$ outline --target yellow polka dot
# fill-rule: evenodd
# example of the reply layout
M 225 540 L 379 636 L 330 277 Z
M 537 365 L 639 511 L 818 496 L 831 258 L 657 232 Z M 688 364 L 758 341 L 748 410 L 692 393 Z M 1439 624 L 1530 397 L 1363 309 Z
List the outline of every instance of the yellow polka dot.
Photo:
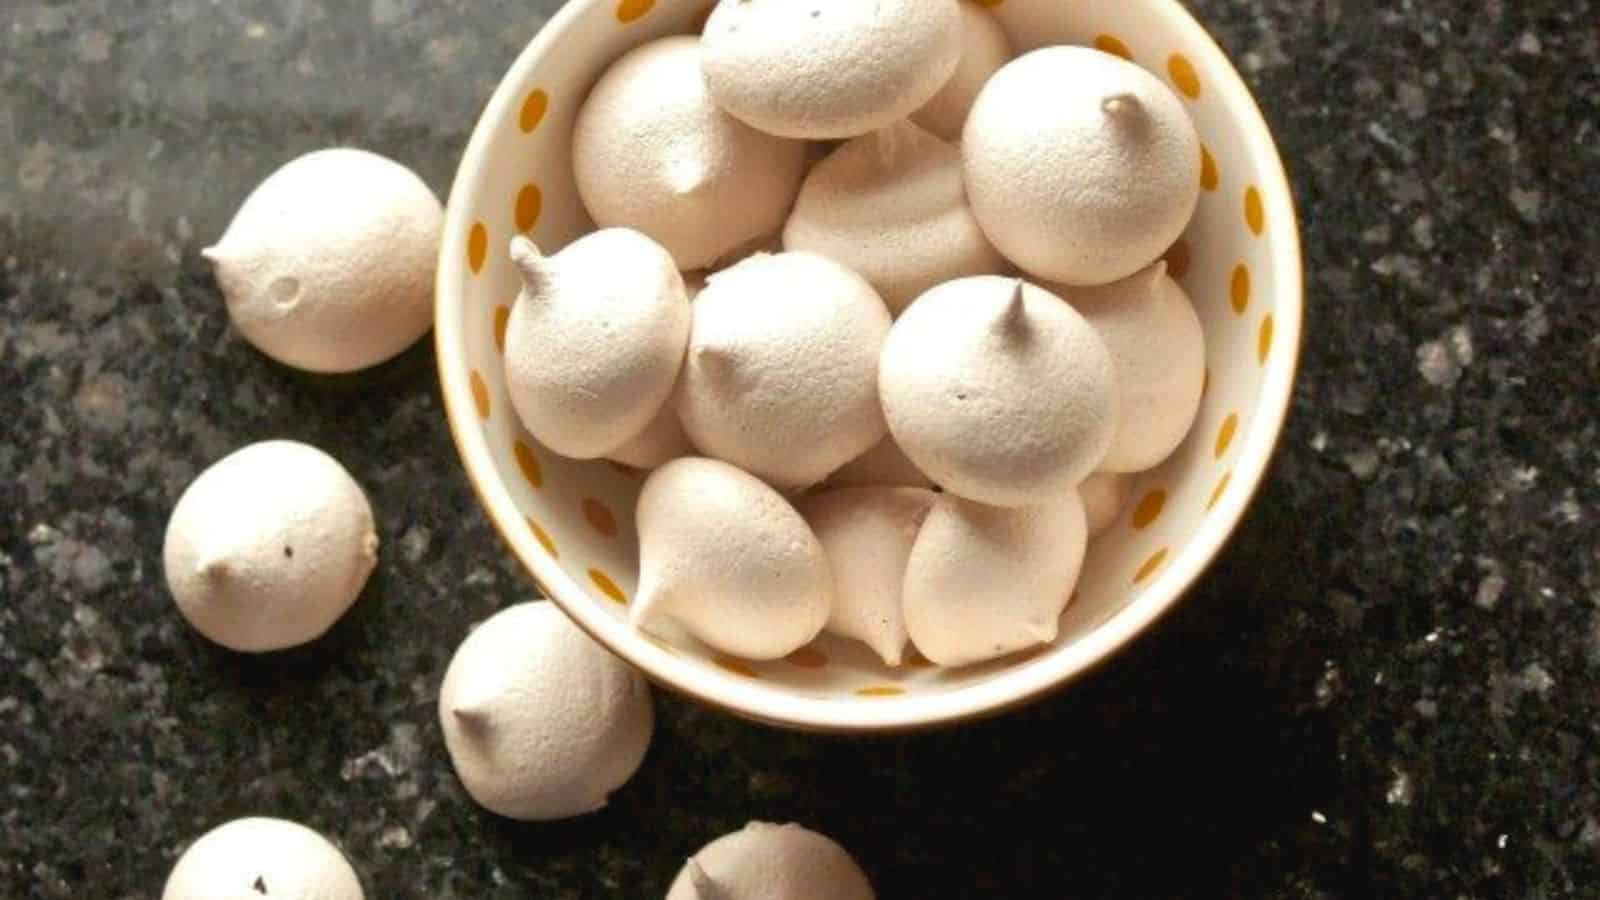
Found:
M 543 119 L 548 109 L 549 97 L 543 89 L 536 89 L 530 93 L 525 100 L 520 112 L 519 123 L 521 130 L 525 133 L 531 133 L 536 129 Z
M 787 656 L 786 661 L 795 666 L 808 669 L 821 669 L 826 667 L 830 662 L 827 656 L 813 647 L 804 647 Z
M 542 488 L 544 481 L 541 463 L 531 448 L 521 440 L 514 442 L 513 451 L 518 466 L 526 481 L 535 489 Z
M 1250 185 L 1245 192 L 1244 205 L 1246 222 L 1251 232 L 1258 236 L 1263 234 L 1265 227 L 1264 209 L 1261 194 L 1256 186 Z
M 1167 558 L 1168 552 L 1167 548 L 1161 548 L 1149 557 L 1139 568 L 1135 573 L 1132 580 L 1134 584 L 1142 583 L 1157 571 Z
M 1133 60 L 1133 56 L 1127 45 L 1117 37 L 1107 34 L 1102 34 L 1095 38 L 1094 43 L 1095 48 L 1103 52 L 1131 61 Z
M 494 313 L 493 330 L 494 338 L 497 349 L 504 354 L 506 333 L 509 322 L 510 308 L 504 305 L 497 305 Z
M 525 233 L 532 231 L 537 224 L 542 210 L 542 193 L 539 187 L 532 184 L 527 184 L 519 191 L 515 203 L 515 222 L 518 230 Z
M 1259 364 L 1264 365 L 1269 357 L 1274 334 L 1274 322 L 1273 315 L 1269 314 L 1262 319 L 1259 331 L 1257 348 Z
M 1207 510 L 1214 508 L 1221 498 L 1226 490 L 1231 480 L 1231 471 L 1223 475 L 1215 487 L 1207 503 Z
M 1201 93 L 1201 84 L 1193 65 L 1187 57 L 1180 53 L 1175 53 L 1168 59 L 1168 72 L 1173 82 L 1184 95 L 1191 99 L 1198 99 Z
M 1230 292 L 1231 306 L 1235 313 L 1243 314 L 1248 306 L 1251 294 L 1251 276 L 1247 265 L 1241 262 L 1234 269 L 1231 277 Z
M 1202 145 L 1201 150 L 1201 187 L 1207 191 L 1216 191 L 1220 184 L 1220 176 L 1216 161 L 1206 146 Z
M 587 573 L 591 581 L 606 597 L 615 602 L 624 605 L 628 603 L 626 595 L 613 579 L 597 568 L 589 568 Z
M 470 374 L 470 386 L 475 406 L 481 419 L 487 420 L 490 416 L 490 397 L 488 388 L 483 377 L 474 369 Z
M 559 554 L 553 540 L 546 530 L 531 518 L 527 518 L 526 520 L 535 537 L 549 555 L 553 558 L 559 558 Z
M 623 23 L 628 23 L 638 20 L 650 11 L 655 4 L 655 0 L 620 0 L 616 10 L 616 18 Z
M 584 518 L 597 532 L 606 537 L 615 537 L 619 531 L 614 515 L 604 504 L 593 498 L 584 498 L 581 505 Z
M 1215 444 L 1215 457 L 1220 459 L 1227 451 L 1235 435 L 1238 424 L 1238 413 L 1230 413 L 1223 422 L 1218 433 Z
M 896 686 L 882 685 L 875 685 L 857 689 L 854 693 L 858 696 L 872 698 L 890 697 L 903 695 L 907 692 L 902 688 Z
M 726 671 L 746 678 L 759 679 L 760 675 L 748 664 L 740 660 L 721 655 L 712 656 L 712 663 Z
M 1161 489 L 1154 489 L 1145 495 L 1134 509 L 1131 520 L 1134 529 L 1142 529 L 1149 526 L 1158 518 L 1162 511 L 1167 498 L 1166 492 Z
M 488 233 L 486 227 L 480 222 L 473 225 L 469 233 L 468 248 L 468 260 L 471 271 L 475 274 L 480 273 L 487 258 L 488 244 Z
M 1180 238 L 1167 252 L 1164 257 L 1166 263 L 1169 276 L 1176 280 L 1180 280 L 1188 273 L 1192 260 L 1192 254 L 1188 242 Z

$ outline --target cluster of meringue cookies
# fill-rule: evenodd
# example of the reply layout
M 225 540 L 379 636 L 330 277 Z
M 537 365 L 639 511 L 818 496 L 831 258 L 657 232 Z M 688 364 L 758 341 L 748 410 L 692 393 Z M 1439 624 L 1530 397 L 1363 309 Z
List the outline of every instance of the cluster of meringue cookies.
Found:
M 1197 415 L 1205 373 L 1203 330 L 1190 300 L 1159 259 L 1187 227 L 1198 202 L 1202 153 L 1194 126 L 1177 94 L 1136 64 L 1092 48 L 1054 45 L 1016 56 L 998 19 L 972 0 L 778 3 L 724 0 L 699 34 L 661 38 L 629 51 L 603 73 L 578 112 L 572 137 L 575 183 L 597 229 L 549 255 L 521 235 L 508 248 L 524 282 L 506 330 L 505 375 L 513 408 L 529 432 L 554 453 L 651 469 L 637 504 L 641 577 L 629 618 L 643 630 L 686 633 L 714 650 L 758 661 L 787 656 L 826 631 L 863 642 L 893 667 L 915 650 L 937 665 L 970 665 L 1054 640 L 1091 538 L 1107 528 L 1127 500 L 1131 475 L 1158 465 L 1181 444 Z

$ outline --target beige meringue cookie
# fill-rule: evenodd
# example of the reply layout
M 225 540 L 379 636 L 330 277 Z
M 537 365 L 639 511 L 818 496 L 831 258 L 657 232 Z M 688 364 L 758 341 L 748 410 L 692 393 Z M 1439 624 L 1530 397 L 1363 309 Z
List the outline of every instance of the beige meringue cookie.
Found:
M 795 824 L 749 823 L 742 829 L 712 841 L 690 858 L 670 887 L 665 900 L 854 900 L 874 900 L 875 894 L 866 874 L 844 848 L 828 837 Z
M 1120 401 L 1117 429 L 1101 468 L 1113 472 L 1136 472 L 1154 467 L 1170 455 L 1185 438 L 1198 412 L 1205 375 L 1205 353 L 1203 327 L 1190 301 L 1180 285 L 1166 274 L 1166 262 L 1159 262 L 1129 278 L 1097 288 L 1055 288 L 1093 326 L 1109 350 L 1114 363 Z
M 852 137 L 880 128 L 913 112 L 935 95 L 955 71 L 961 55 L 961 16 L 957 0 L 812 0 L 806 3 L 756 2 L 720 2 L 709 18 L 702 37 L 702 61 L 707 85 L 715 101 L 732 115 L 767 133 L 797 138 L 823 139 Z
M 1103 533 L 1111 527 L 1130 497 L 1133 486 L 1133 479 L 1130 475 L 1108 472 L 1096 472 L 1084 480 L 1078 488 L 1080 498 L 1084 504 L 1088 536 L 1091 540 Z
M 648 237 L 632 229 L 612 228 L 589 233 L 547 259 L 527 237 L 512 238 L 510 255 L 522 274 L 524 286 L 511 312 L 505 340 L 506 385 L 514 409 L 532 436 L 557 454 L 583 459 L 607 456 L 641 435 L 664 408 L 676 382 L 688 340 L 690 307 L 682 278 L 668 253 Z
M 881 299 L 863 278 L 834 262 L 812 253 L 758 254 L 713 275 L 694 303 L 689 350 L 675 400 L 685 432 L 704 454 L 728 461 L 784 489 L 810 486 L 875 444 L 887 432 L 876 391 L 877 358 L 892 320 Z
M 759 132 L 723 112 L 710 99 L 702 76 L 700 41 L 691 35 L 659 39 L 630 51 L 604 73 L 578 113 L 573 132 L 574 175 L 584 205 L 598 226 L 627 226 L 643 231 L 666 247 L 682 269 L 703 268 L 780 228 L 798 190 L 805 168 L 806 145 Z
M 640 546 L 640 582 L 630 613 L 632 625 L 648 629 L 661 619 L 673 619 L 700 641 L 717 650 L 754 660 L 784 657 L 813 640 L 827 622 L 833 599 L 833 577 L 821 543 L 789 501 L 758 479 L 725 462 L 687 456 L 662 465 L 646 479 L 638 503 L 636 517 Z
M 1065 302 L 1048 291 L 1013 278 L 979 276 L 946 283 L 921 296 L 900 316 L 883 347 L 879 379 L 883 409 L 895 440 L 918 468 L 951 493 L 996 506 L 1020 506 L 1069 492 L 1102 462 L 1117 423 L 1117 388 L 1111 356 L 1093 328 Z
M 934 501 L 909 555 L 903 589 L 903 610 L 911 641 L 928 660 L 948 667 L 975 663 L 1056 639 L 1059 617 L 1077 583 L 1086 549 L 1087 531 L 1083 504 L 1075 491 L 1045 505 L 1006 509 L 987 506 L 944 495 Z
M 938 284 L 964 276 L 1003 272 L 1008 264 L 987 240 L 968 206 L 963 185 L 960 151 L 909 121 L 904 120 L 846 143 L 810 171 L 783 232 L 784 248 L 819 253 L 855 271 L 873 285 L 893 313 L 898 313 L 919 295 Z
M 335 459 L 314 447 L 293 441 L 275 440 L 245 446 L 210 466 L 187 487 L 172 512 L 165 532 L 163 558 L 166 579 L 181 614 L 205 637 L 230 649 L 246 652 L 275 651 L 309 642 L 325 633 L 356 600 L 376 563 L 378 544 L 371 507 L 361 487 Z
M 972 0 L 960 0 L 962 27 L 962 46 L 960 60 L 954 74 L 929 101 L 911 115 L 912 121 L 946 141 L 959 142 L 966 118 L 980 90 L 992 75 L 1013 58 L 1013 49 L 1009 38 L 997 19 L 986 8 Z
M 887 435 L 864 453 L 834 472 L 827 480 L 828 485 L 834 487 L 863 486 L 896 486 L 930 488 L 935 484 L 905 454 L 891 436 Z
M 251 817 L 233 820 L 208 831 L 188 847 L 171 870 L 162 892 L 162 900 L 361 900 L 365 896 L 357 874 L 342 853 L 322 835 L 302 825 L 279 818 Z
M 995 246 L 1016 265 L 1041 278 L 1074 285 L 1103 284 L 1129 276 L 1158 258 L 1182 234 L 1199 200 L 1201 157 L 1199 138 L 1181 100 L 1156 77 L 1121 58 L 1089 48 L 1058 46 L 1031 51 L 1002 67 L 981 90 L 964 127 L 962 145 L 967 192 L 976 217 Z
M 653 735 L 654 712 L 648 686 L 641 675 L 592 640 L 549 601 L 535 601 L 504 608 L 472 630 L 454 653 L 439 693 L 439 717 L 451 761 L 466 790 L 477 803 L 500 815 L 519 820 L 554 820 L 595 812 L 638 770 Z
M 201 252 L 213 265 L 233 323 L 252 345 L 282 363 L 312 372 L 339 373 L 363 369 L 388 360 L 416 342 L 432 325 L 434 279 L 444 212 L 431 189 L 406 167 L 375 154 L 351 148 L 334 148 L 306 154 L 277 169 L 250 194 L 217 244 Z
M 901 607 L 901 588 L 911 547 L 935 494 L 921 488 L 859 487 L 830 490 L 800 498 L 796 505 L 823 546 L 834 576 L 834 601 L 825 631 L 864 642 L 890 666 L 899 666 L 908 639 Z

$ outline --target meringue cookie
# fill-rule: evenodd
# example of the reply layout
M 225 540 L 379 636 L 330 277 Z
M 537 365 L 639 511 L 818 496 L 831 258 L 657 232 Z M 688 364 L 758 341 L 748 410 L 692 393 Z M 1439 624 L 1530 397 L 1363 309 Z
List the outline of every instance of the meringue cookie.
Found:
M 930 488 L 935 485 L 904 453 L 891 435 L 887 435 L 876 445 L 829 476 L 827 483 L 835 487 L 858 486 L 897 486 Z
M 908 637 L 901 608 L 901 587 L 910 550 L 935 494 L 920 488 L 862 487 L 831 490 L 798 499 L 797 507 L 818 538 L 829 561 L 834 577 L 834 600 L 825 631 L 865 643 L 890 666 L 899 666 Z
M 812 253 L 758 254 L 713 275 L 693 305 L 690 347 L 675 402 L 685 431 L 703 453 L 735 464 L 783 489 L 810 486 L 875 444 L 887 432 L 875 387 L 878 356 L 892 320 L 882 301 L 864 279 L 836 263 Z
M 322 835 L 297 823 L 277 818 L 253 817 L 233 820 L 209 831 L 188 847 L 171 871 L 163 889 L 162 900 L 256 900 L 266 897 L 276 900 L 363 900 L 364 895 L 358 876 L 343 854 Z
M 181 614 L 205 637 L 232 650 L 263 653 L 306 643 L 324 634 L 356 600 L 375 565 L 378 543 L 371 507 L 360 486 L 335 459 L 314 447 L 293 441 L 275 440 L 245 446 L 210 466 L 187 487 L 171 514 L 165 534 L 163 556 L 166 579 Z
M 589 233 L 547 259 L 527 237 L 512 238 L 510 255 L 520 270 L 525 284 L 511 312 L 505 340 L 506 385 L 514 409 L 532 436 L 557 454 L 586 460 L 611 454 L 641 434 L 664 408 L 677 379 L 688 340 L 690 307 L 682 278 L 668 253 L 648 237 L 632 229 L 614 228 Z
M 962 22 L 957 0 L 814 0 L 808 3 L 740 2 L 720 2 L 709 18 L 702 37 L 702 61 L 707 85 L 718 106 L 757 129 L 785 137 L 821 139 L 852 137 L 880 128 L 913 112 L 934 96 L 953 74 L 961 56 Z
M 626 54 L 603 75 L 579 111 L 573 130 L 574 175 L 584 205 L 598 226 L 627 226 L 643 231 L 666 247 L 682 269 L 706 268 L 736 249 L 779 230 L 798 190 L 805 166 L 806 145 L 764 134 L 727 115 L 710 100 L 702 75 L 700 41 L 692 36 L 674 36 L 648 43 Z
M 960 60 L 952 76 L 934 96 L 911 116 L 912 121 L 943 139 L 955 143 L 960 141 L 963 125 L 978 94 L 989 78 L 1013 57 L 1013 49 L 1009 38 L 997 19 L 982 6 L 972 0 L 960 0 L 962 27 L 962 44 Z
M 1182 234 L 1199 200 L 1201 152 L 1198 136 L 1181 100 L 1153 75 L 1123 59 L 1089 48 L 1058 46 L 1032 51 L 1007 64 L 989 80 L 975 101 L 963 131 L 962 150 L 968 196 L 977 219 L 994 245 L 1015 264 L 1041 278 L 1073 285 L 1103 284 L 1127 277 L 1157 259 Z
M 714 840 L 689 859 L 671 886 L 665 900 L 874 900 L 875 894 L 866 875 L 845 850 L 830 838 L 795 824 L 749 823 L 742 829 Z
M 997 506 L 1022 506 L 1068 492 L 1098 466 L 1112 440 L 1117 420 L 1117 387 L 1111 355 L 1092 327 L 1064 301 L 1045 290 L 1012 278 L 979 276 L 946 283 L 922 295 L 899 318 L 884 345 L 880 366 L 880 389 L 883 407 L 892 435 L 916 466 L 953 494 Z
M 1005 509 L 986 506 L 946 495 L 938 498 L 929 512 L 909 555 L 903 589 L 903 609 L 909 634 L 917 649 L 929 660 L 949 667 L 983 661 L 1034 645 L 1052 642 L 1057 637 L 1059 616 L 1067 604 L 1079 576 L 1086 549 L 1087 533 L 1083 504 L 1075 491 L 1046 505 Z
M 1132 492 L 1133 480 L 1130 475 L 1107 472 L 1096 472 L 1084 480 L 1078 488 L 1079 495 L 1084 505 L 1088 536 L 1091 540 L 1103 533 L 1113 525 Z
M 1115 367 L 1120 403 L 1117 430 L 1100 468 L 1115 472 L 1136 472 L 1154 467 L 1172 453 L 1185 438 L 1198 413 L 1205 376 L 1204 333 L 1199 319 L 1183 288 L 1166 274 L 1166 262 L 1159 262 L 1127 279 L 1096 288 L 1055 288 L 1095 329 L 1110 352 Z
M 522 820 L 554 820 L 595 812 L 637 771 L 650 743 L 655 713 L 644 677 L 594 642 L 549 601 L 516 604 L 497 613 L 469 632 L 450 662 L 439 694 L 439 717 L 451 761 L 466 790 L 478 804 L 502 816 Z
M 390 359 L 414 343 L 431 327 L 433 290 L 444 209 L 428 186 L 407 168 L 378 155 L 351 148 L 336 148 L 306 154 L 279 168 L 250 194 L 217 244 L 201 252 L 214 266 L 232 321 L 248 342 L 279 362 L 316 373 L 342 373 L 366 368 Z
M 878 131 L 847 142 L 820 163 L 808 174 L 783 233 L 784 248 L 820 253 L 863 276 L 878 291 L 893 314 L 899 312 L 919 295 L 938 284 L 963 276 L 1003 272 L 1008 265 L 983 234 L 965 199 L 960 150 L 904 119 Z
M 629 616 L 633 626 L 647 628 L 661 618 L 672 618 L 713 649 L 752 659 L 772 659 L 787 655 L 813 640 L 828 620 L 833 597 L 832 575 L 823 547 L 804 520 L 785 498 L 756 478 L 725 462 L 688 456 L 669 462 L 647 477 L 638 502 L 636 519 L 640 540 L 640 582 Z
M 608 454 L 610 460 L 640 469 L 653 469 L 675 458 L 693 454 L 694 449 L 683 429 L 673 405 L 668 402 L 643 431 L 625 444 Z

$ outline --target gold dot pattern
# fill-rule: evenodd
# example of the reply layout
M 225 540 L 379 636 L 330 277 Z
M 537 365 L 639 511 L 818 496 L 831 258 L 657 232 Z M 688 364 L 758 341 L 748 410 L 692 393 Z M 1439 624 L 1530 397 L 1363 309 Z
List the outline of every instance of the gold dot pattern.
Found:
M 1167 548 L 1161 548 L 1151 555 L 1139 568 L 1135 573 L 1132 580 L 1135 585 L 1143 582 L 1160 569 L 1169 554 Z
M 547 93 L 541 89 L 536 89 L 530 93 L 524 102 L 519 115 L 519 127 L 523 133 L 532 133 L 543 120 L 548 109 L 549 98 Z
M 1103 52 L 1120 57 L 1129 61 L 1133 61 L 1133 56 L 1127 45 L 1117 37 L 1107 34 L 1102 34 L 1095 38 L 1094 43 L 1095 48 Z
M 1258 334 L 1257 348 L 1258 362 L 1264 366 L 1270 355 L 1274 334 L 1274 322 L 1273 315 L 1269 314 L 1262 319 Z
M 804 647 L 789 655 L 785 660 L 795 666 L 806 669 L 821 669 L 827 667 L 829 663 L 829 658 L 819 650 L 813 647 Z
M 537 185 L 529 184 L 522 187 L 516 198 L 514 212 L 516 226 L 519 231 L 524 233 L 531 232 L 537 224 L 542 211 L 543 201 L 542 192 Z
M 1231 480 L 1231 471 L 1223 475 L 1215 487 L 1208 501 L 1206 508 L 1208 511 L 1214 508 L 1224 494 Z
M 1135 529 L 1143 529 L 1154 523 L 1160 515 L 1165 505 L 1167 498 L 1166 490 L 1154 489 L 1145 495 L 1136 506 L 1131 517 L 1131 523 Z
M 526 521 L 535 537 L 549 555 L 554 559 L 559 559 L 559 554 L 553 540 L 546 530 L 531 518 L 527 518 Z
M 855 695 L 867 698 L 880 698 L 904 695 L 906 692 L 904 688 L 888 685 L 875 685 L 860 688 L 855 691 Z
M 1201 84 L 1193 65 L 1187 57 L 1180 53 L 1175 53 L 1168 59 L 1168 72 L 1172 80 L 1182 94 L 1192 100 L 1198 99 L 1201 94 Z
M 470 230 L 467 249 L 469 266 L 474 275 L 480 273 L 487 259 L 488 243 L 488 233 L 486 227 L 480 222 L 474 224 Z
M 636 21 L 651 11 L 655 4 L 655 0 L 620 0 L 616 10 L 616 19 L 625 24 Z
M 1220 174 L 1215 160 L 1208 148 L 1202 145 L 1201 150 L 1201 187 L 1206 191 L 1216 191 L 1220 184 Z
M 525 480 L 535 489 L 542 488 L 544 481 L 542 465 L 533 450 L 525 443 L 519 440 L 514 442 L 513 451 L 517 464 Z
M 505 344 L 506 332 L 509 324 L 510 308 L 503 304 L 497 306 L 494 313 L 493 330 L 494 338 L 497 349 L 503 354 L 505 350 Z
M 483 378 L 478 371 L 474 370 L 470 372 L 470 385 L 475 407 L 480 418 L 484 420 L 489 419 L 491 411 L 489 390 Z
M 1254 184 L 1246 189 L 1244 201 L 1245 220 L 1251 232 L 1257 236 L 1261 236 L 1265 230 L 1265 216 L 1262 198 L 1259 190 Z
M 760 679 L 759 675 L 749 664 L 737 659 L 722 655 L 714 655 L 711 660 L 715 665 L 733 674 L 752 679 Z
M 1241 262 L 1234 269 L 1231 277 L 1230 292 L 1230 300 L 1233 311 L 1238 314 L 1243 314 L 1247 309 L 1251 295 L 1251 276 L 1248 266 Z
M 1186 240 L 1178 239 L 1164 256 L 1167 266 L 1169 276 L 1176 280 L 1180 280 L 1188 273 L 1192 260 L 1192 252 Z
M 615 537 L 618 533 L 618 528 L 616 520 L 610 509 L 598 500 L 591 498 L 584 498 L 581 504 L 584 517 L 593 529 L 604 537 Z
M 627 605 L 628 601 L 627 596 L 612 578 L 598 568 L 589 568 L 587 573 L 592 583 L 609 599 L 619 604 Z
M 1238 413 L 1230 413 L 1224 420 L 1219 430 L 1215 445 L 1215 457 L 1219 459 L 1225 454 L 1231 445 L 1238 426 Z

